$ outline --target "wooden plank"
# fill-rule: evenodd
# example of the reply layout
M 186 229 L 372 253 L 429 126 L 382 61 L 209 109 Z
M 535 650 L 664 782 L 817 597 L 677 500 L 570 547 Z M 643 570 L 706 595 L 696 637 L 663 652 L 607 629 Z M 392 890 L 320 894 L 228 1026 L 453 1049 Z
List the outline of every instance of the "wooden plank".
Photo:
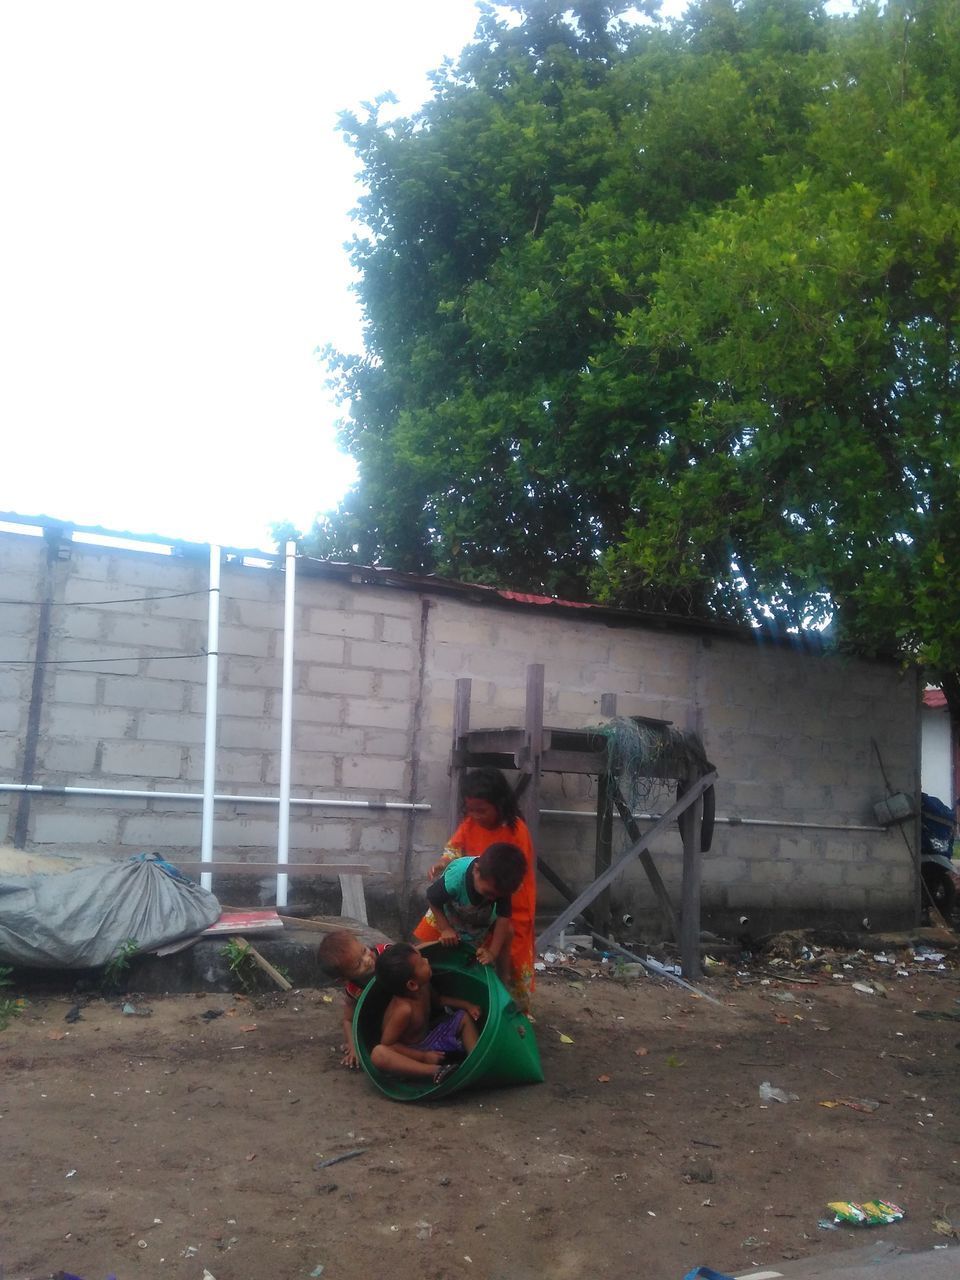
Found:
M 293 989 L 291 983 L 271 965 L 247 939 L 239 936 L 231 936 L 230 941 L 243 949 L 260 968 L 283 990 L 288 991 Z
M 341 873 L 339 877 L 342 895 L 341 915 L 357 920 L 364 925 L 368 924 L 368 920 L 363 881 L 362 875 L 353 873 L 347 874 Z
M 677 940 L 679 936 L 680 921 L 667 889 L 660 875 L 652 855 L 645 849 L 639 855 L 641 863 L 657 898 L 670 940 Z M 612 797 L 631 839 L 636 842 L 642 839 L 642 833 L 629 807 L 624 799 L 616 779 L 611 779 Z
M 195 875 L 203 870 L 226 875 L 271 876 L 279 873 L 300 876 L 343 874 L 370 875 L 386 875 L 386 871 L 375 870 L 367 865 L 347 863 L 295 863 L 281 864 L 275 861 L 235 863 L 221 861 L 199 862 L 178 862 L 174 864 L 187 875 Z
M 682 798 L 675 803 L 643 836 L 640 840 L 619 856 L 607 871 L 589 886 L 536 939 L 536 948 L 541 949 L 555 937 L 616 878 L 634 858 L 638 857 L 652 841 L 668 828 L 677 817 L 688 809 L 717 778 L 716 772 L 712 771 L 697 780 Z

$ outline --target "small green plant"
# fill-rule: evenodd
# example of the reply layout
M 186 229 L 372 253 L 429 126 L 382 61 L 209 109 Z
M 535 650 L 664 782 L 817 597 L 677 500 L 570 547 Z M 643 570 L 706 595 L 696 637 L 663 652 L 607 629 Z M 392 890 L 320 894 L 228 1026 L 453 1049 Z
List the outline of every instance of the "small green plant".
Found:
M 128 938 L 119 946 L 117 950 L 104 965 L 101 980 L 101 985 L 104 990 L 113 992 L 120 990 L 125 983 L 125 976 L 132 959 L 140 949 L 138 940 L 134 938 Z
M 248 994 L 255 990 L 257 983 L 257 974 L 255 962 L 245 942 L 241 939 L 231 938 L 220 950 L 220 954 L 227 962 L 231 972 L 234 977 Z
M 22 1013 L 22 1007 L 15 998 L 3 997 L 0 1001 L 0 1031 L 5 1030 L 13 1019 Z M 0 988 L 8 987 L 13 985 L 12 975 L 13 971 L 10 966 L 0 965 Z

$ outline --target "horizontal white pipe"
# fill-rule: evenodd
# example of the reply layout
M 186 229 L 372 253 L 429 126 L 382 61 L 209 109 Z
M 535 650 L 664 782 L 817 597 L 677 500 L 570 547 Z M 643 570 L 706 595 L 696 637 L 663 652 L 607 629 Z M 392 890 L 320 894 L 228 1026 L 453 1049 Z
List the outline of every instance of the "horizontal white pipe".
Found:
M 0 792 L 24 792 L 60 795 L 106 796 L 122 798 L 159 799 L 203 802 L 203 793 L 99 788 L 94 787 L 52 786 L 37 784 L 22 784 L 0 783 Z M 378 802 L 363 800 L 349 800 L 314 798 L 290 798 L 290 805 L 401 811 L 430 812 L 433 807 L 427 803 L 399 802 Z M 217 794 L 213 797 L 215 801 L 251 804 L 279 804 L 279 797 L 246 795 Z
M 798 829 L 809 829 L 870 832 L 886 832 L 889 828 L 866 825 L 818 823 L 786 820 L 742 818 L 734 816 L 726 817 L 716 816 L 715 823 L 736 826 L 762 826 Z M 541 816 L 550 817 L 572 817 L 596 819 L 596 811 L 541 809 Z M 633 818 L 643 821 L 657 821 L 662 815 L 650 813 L 634 813 Z

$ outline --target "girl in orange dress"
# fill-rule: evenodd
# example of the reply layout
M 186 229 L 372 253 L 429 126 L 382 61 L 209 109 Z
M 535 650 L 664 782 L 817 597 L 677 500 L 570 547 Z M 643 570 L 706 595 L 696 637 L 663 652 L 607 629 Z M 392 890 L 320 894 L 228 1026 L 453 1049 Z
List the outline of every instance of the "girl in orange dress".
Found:
M 445 846 L 441 860 L 429 870 L 431 879 L 435 879 L 452 859 L 464 856 L 478 857 L 492 843 L 514 844 L 523 854 L 528 866 L 523 882 L 511 899 L 513 934 L 510 955 L 510 972 L 507 985 L 511 995 L 521 1010 L 528 1013 L 534 985 L 534 955 L 536 888 L 536 865 L 529 829 L 520 815 L 517 800 L 505 776 L 496 768 L 480 768 L 468 774 L 463 788 L 465 817 Z M 441 935 L 429 911 L 416 928 L 415 937 L 421 941 L 435 941 Z

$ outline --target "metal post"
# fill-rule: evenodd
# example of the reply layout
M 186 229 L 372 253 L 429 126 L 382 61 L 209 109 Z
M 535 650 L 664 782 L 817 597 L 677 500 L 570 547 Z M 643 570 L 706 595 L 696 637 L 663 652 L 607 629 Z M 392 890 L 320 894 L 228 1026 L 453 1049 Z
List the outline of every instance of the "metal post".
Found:
M 295 581 L 296 577 L 296 542 L 291 540 L 285 544 L 285 592 L 282 688 L 278 839 L 278 864 L 287 864 L 289 860 L 289 843 L 293 674 Z M 288 874 L 278 872 L 276 894 L 278 907 L 285 907 L 287 903 Z
M 203 800 L 201 830 L 201 862 L 213 861 L 213 831 L 216 776 L 216 742 L 217 732 L 220 587 L 221 547 L 211 544 L 209 563 L 209 588 L 204 753 L 203 776 Z M 201 887 L 209 891 L 212 887 L 212 873 L 208 871 L 201 874 Z

